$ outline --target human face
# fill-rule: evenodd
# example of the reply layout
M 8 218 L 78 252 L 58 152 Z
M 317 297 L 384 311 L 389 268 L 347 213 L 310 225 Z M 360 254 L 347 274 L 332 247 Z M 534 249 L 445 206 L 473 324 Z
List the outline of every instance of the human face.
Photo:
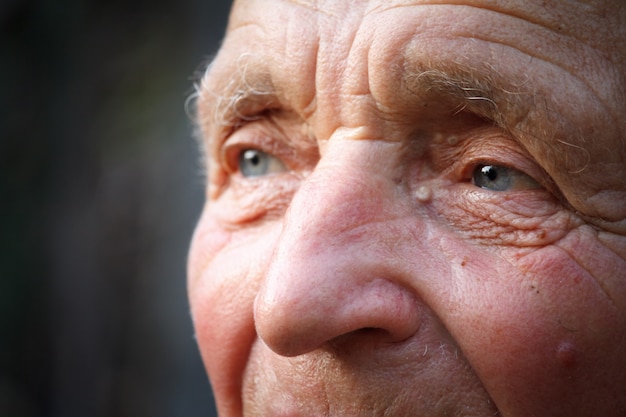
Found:
M 222 417 L 249 416 L 614 416 L 626 416 L 626 107 L 626 9 L 623 2 L 472 0 L 449 2 L 418 0 L 327 1 L 245 0 L 235 2 L 224 44 L 203 80 L 198 107 L 208 168 L 207 203 L 191 244 L 188 287 L 197 338 Z

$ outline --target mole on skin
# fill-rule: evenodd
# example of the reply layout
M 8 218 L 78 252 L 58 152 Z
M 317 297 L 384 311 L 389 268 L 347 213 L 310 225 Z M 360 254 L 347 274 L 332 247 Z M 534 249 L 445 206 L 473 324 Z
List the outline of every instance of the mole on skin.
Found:
M 422 185 L 416 190 L 415 195 L 418 200 L 423 203 L 425 203 L 429 202 L 432 198 L 433 193 L 432 188 L 424 185 Z

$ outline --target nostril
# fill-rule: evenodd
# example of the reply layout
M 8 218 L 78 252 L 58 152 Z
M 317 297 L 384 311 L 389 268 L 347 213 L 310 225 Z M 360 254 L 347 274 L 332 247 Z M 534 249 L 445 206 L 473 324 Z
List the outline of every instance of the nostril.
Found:
M 350 343 L 362 344 L 368 340 L 376 340 L 380 341 L 385 340 L 390 340 L 391 336 L 388 332 L 382 329 L 373 327 L 365 327 L 338 336 L 329 341 L 328 344 L 333 347 L 336 347 Z
M 335 337 L 320 348 L 329 350 L 338 355 L 344 357 L 349 357 L 353 360 L 358 360 L 359 357 L 368 357 L 374 351 L 381 351 L 396 346 L 400 346 L 405 343 L 417 334 L 417 329 L 416 332 L 400 340 L 394 337 L 394 335 L 384 329 L 372 327 L 366 327 Z
M 391 335 L 386 331 L 380 328 L 370 327 L 364 327 L 338 336 L 327 342 L 332 345 L 338 345 L 343 343 L 349 339 L 358 339 L 362 340 L 369 339 L 373 339 L 373 338 L 382 340 L 385 339 L 390 339 Z
M 366 334 L 373 333 L 377 333 L 382 331 L 382 330 L 377 328 L 371 327 L 364 327 L 366 328 L 359 329 L 354 332 Z

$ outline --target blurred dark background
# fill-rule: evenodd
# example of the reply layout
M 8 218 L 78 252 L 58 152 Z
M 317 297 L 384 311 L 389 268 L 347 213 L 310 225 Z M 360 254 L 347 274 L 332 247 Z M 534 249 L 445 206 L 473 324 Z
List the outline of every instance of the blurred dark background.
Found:
M 216 51 L 226 25 L 229 0 L 126 1 L 118 0 L 0 0 L 0 417 L 214 416 L 214 408 L 208 383 L 195 344 L 185 292 L 185 266 L 188 243 L 203 202 L 202 179 L 190 121 L 185 112 L 184 100 L 192 93 L 193 77 Z

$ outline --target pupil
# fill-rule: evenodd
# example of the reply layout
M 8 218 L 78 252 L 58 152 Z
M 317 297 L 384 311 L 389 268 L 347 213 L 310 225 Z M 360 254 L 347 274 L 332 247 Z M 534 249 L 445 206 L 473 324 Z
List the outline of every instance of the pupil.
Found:
M 246 150 L 244 154 L 244 160 L 248 161 L 250 163 L 255 166 L 259 166 L 260 160 L 259 154 L 257 151 L 253 150 Z
M 486 166 L 482 167 L 481 172 L 487 179 L 491 181 L 495 181 L 496 180 L 498 175 L 496 169 L 492 166 Z

